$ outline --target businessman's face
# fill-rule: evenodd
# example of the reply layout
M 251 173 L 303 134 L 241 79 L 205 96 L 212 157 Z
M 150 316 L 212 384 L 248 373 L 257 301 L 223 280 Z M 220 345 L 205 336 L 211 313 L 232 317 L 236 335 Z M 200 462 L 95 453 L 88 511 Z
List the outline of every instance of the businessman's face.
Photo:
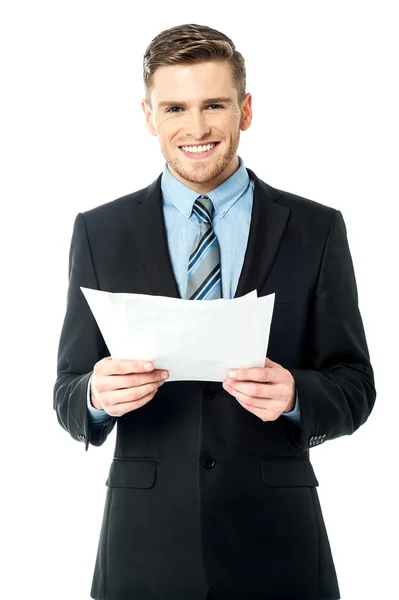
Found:
M 151 106 L 143 100 L 142 105 L 146 118 L 147 127 L 151 134 L 158 136 L 162 153 L 172 174 L 189 187 L 201 193 L 207 193 L 228 179 L 237 169 L 239 165 L 237 151 L 241 132 L 250 126 L 252 117 L 251 104 L 252 98 L 248 93 L 243 102 L 239 103 L 237 90 L 234 85 L 230 65 L 222 60 L 190 65 L 176 65 L 157 68 L 155 72 L 150 96 Z

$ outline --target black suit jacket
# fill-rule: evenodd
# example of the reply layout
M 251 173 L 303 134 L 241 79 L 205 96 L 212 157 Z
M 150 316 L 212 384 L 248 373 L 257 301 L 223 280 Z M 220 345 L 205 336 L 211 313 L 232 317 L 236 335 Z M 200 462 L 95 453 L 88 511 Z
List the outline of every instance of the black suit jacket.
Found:
M 264 422 L 247 411 L 216 382 L 170 382 L 161 387 L 150 403 L 113 421 L 99 434 L 89 428 L 86 401 L 87 383 L 95 363 L 110 354 L 79 286 L 115 292 L 139 293 L 179 297 L 168 253 L 159 178 L 147 188 L 76 216 L 70 252 L 70 276 L 65 319 L 60 340 L 54 406 L 60 423 L 76 441 L 100 446 L 117 421 L 116 447 L 108 478 L 105 508 L 92 587 L 92 597 L 101 600 L 203 600 L 209 587 L 215 600 L 318 600 L 339 598 L 336 575 L 316 490 L 318 484 L 309 459 L 309 448 L 354 431 L 367 420 L 375 400 L 373 373 L 359 310 L 355 279 L 343 218 L 339 211 L 270 187 L 248 169 L 255 184 L 253 210 L 248 243 L 236 298 L 256 289 L 259 295 L 277 293 L 267 356 L 291 371 L 299 393 L 302 428 L 283 416 L 273 422 Z

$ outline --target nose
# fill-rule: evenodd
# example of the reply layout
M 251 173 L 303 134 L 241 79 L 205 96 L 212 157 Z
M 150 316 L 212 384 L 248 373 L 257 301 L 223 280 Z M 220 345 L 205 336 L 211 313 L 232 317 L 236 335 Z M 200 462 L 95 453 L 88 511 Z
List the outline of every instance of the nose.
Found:
M 196 110 L 188 114 L 185 130 L 186 135 L 199 140 L 206 136 L 210 133 L 211 128 L 207 122 L 206 116 L 202 110 Z

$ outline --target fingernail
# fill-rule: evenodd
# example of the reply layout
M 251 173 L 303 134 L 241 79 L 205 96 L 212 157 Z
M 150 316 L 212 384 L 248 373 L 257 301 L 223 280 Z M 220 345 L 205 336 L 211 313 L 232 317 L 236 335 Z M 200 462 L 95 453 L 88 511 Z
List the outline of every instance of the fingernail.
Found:
M 144 365 L 144 369 L 148 371 L 152 370 L 152 363 L 145 363 Z
M 236 376 L 236 372 L 234 371 L 229 371 L 228 376 L 232 378 L 235 378 Z
M 161 379 L 166 379 L 168 377 L 168 373 L 166 372 L 162 372 L 161 377 L 163 378 Z

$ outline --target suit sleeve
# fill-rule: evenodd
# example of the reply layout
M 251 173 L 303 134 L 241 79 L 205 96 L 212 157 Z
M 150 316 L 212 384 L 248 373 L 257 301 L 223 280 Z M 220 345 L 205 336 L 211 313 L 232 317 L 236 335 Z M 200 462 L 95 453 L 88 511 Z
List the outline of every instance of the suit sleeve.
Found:
M 354 271 L 348 243 L 345 224 L 341 212 L 336 210 L 325 246 L 309 322 L 307 358 L 305 366 L 310 368 L 290 370 L 295 380 L 300 401 L 301 421 L 301 430 L 287 420 L 284 425 L 287 435 L 295 445 L 299 445 L 305 450 L 328 440 L 351 434 L 366 421 L 374 405 L 376 395 L 373 371 L 371 364 L 361 316 L 358 305 L 358 297 Z
M 57 366 L 57 377 L 53 394 L 53 404 L 59 423 L 75 440 L 84 442 L 87 451 L 89 443 L 98 446 L 103 443 L 114 426 L 116 418 L 112 418 L 103 428 L 90 427 L 87 405 L 87 388 L 95 363 L 110 354 L 87 302 L 79 286 L 95 289 L 100 289 L 92 257 L 83 216 L 80 212 L 75 219 L 69 255 L 69 280 L 66 311 L 59 342 Z

